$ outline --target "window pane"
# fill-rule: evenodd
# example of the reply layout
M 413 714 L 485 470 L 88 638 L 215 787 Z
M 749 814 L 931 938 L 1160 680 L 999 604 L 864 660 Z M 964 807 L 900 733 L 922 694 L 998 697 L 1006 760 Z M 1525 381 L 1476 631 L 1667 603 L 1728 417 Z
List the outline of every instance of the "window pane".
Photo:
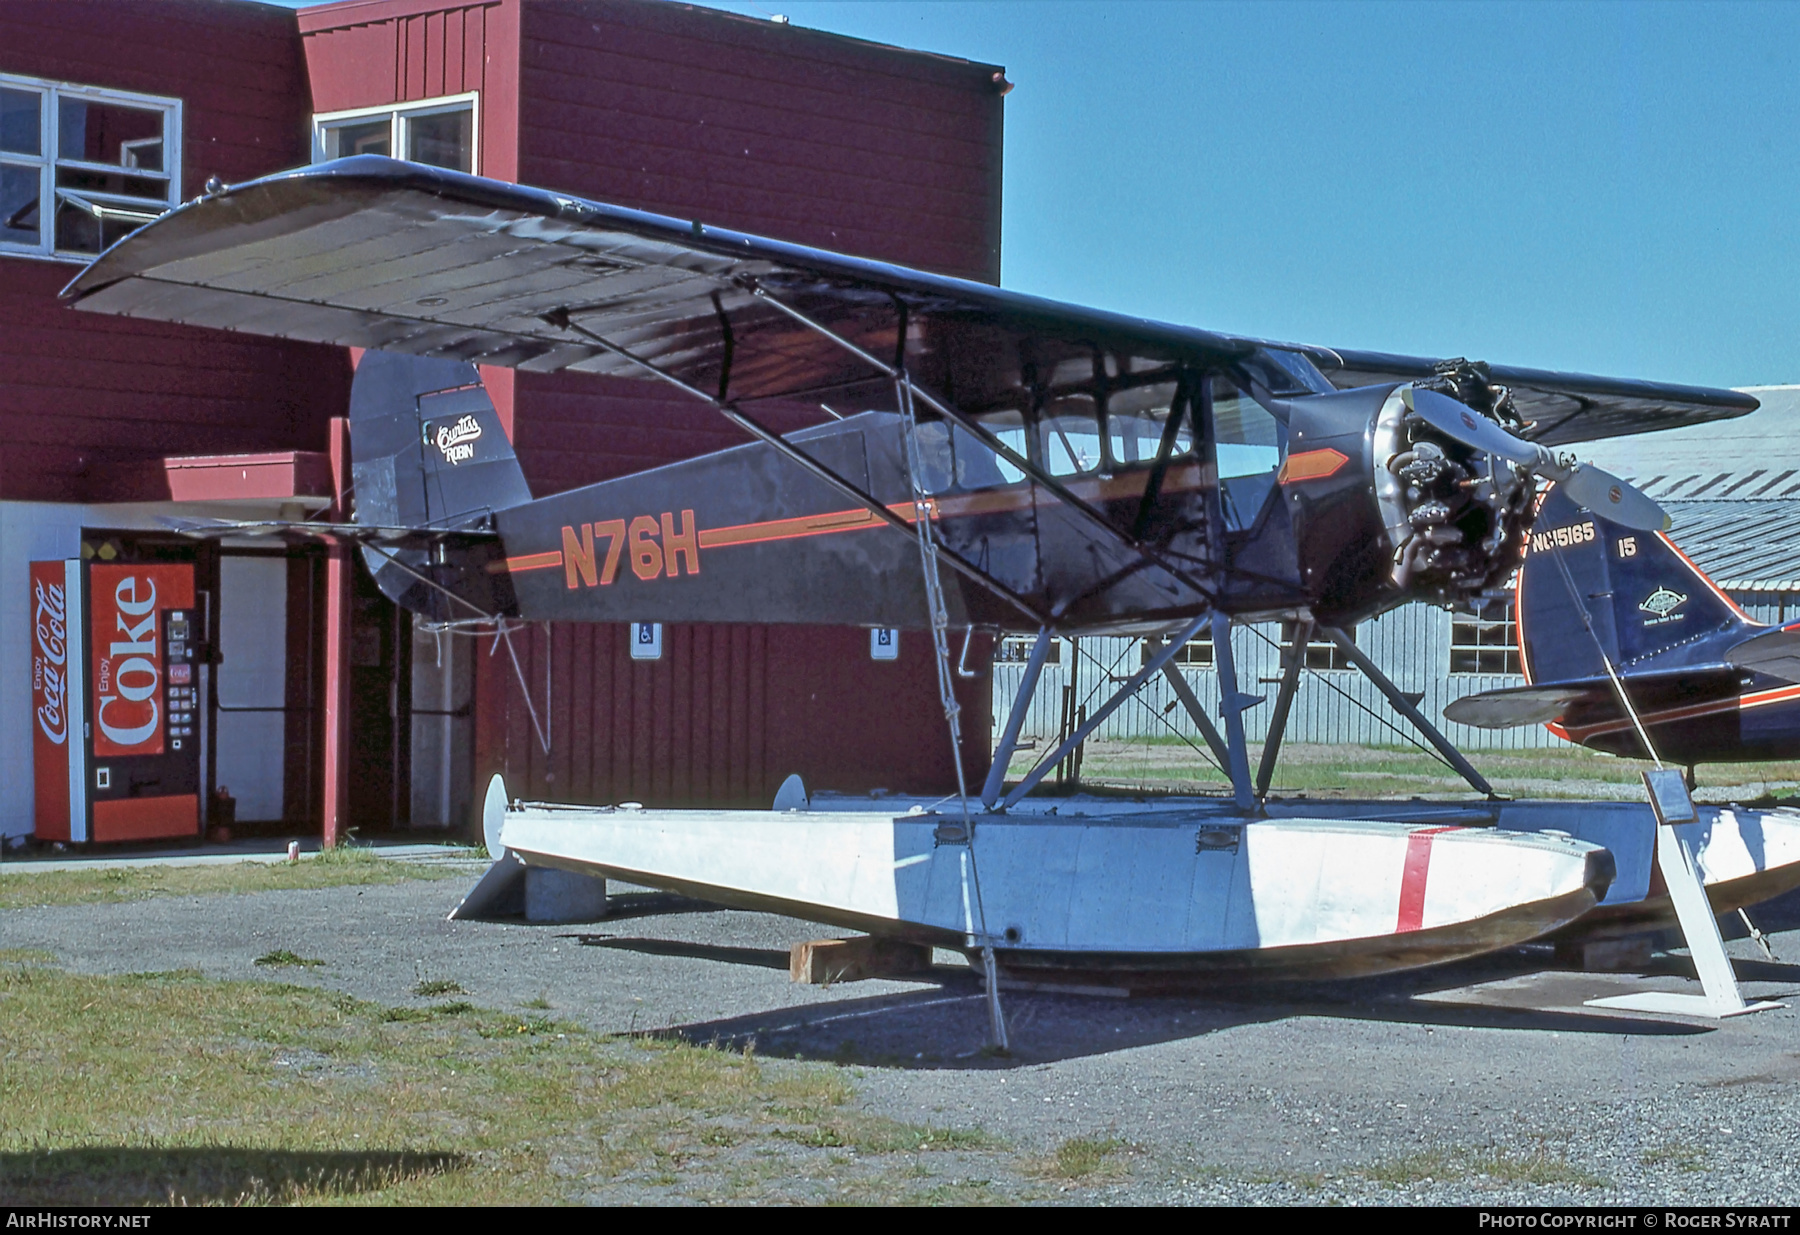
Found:
M 168 183 L 163 179 L 118 172 L 109 172 L 57 165 L 54 185 L 59 188 L 72 189 L 83 195 L 92 194 L 118 195 L 141 199 L 157 212 L 167 208 Z
M 36 167 L 0 164 L 0 242 L 35 246 L 40 243 L 40 170 Z
M 163 171 L 164 112 L 156 110 L 65 97 L 59 100 L 57 158 L 64 160 L 76 160 L 151 171 Z
M 1252 476 L 1274 471 L 1279 468 L 1286 441 L 1286 429 L 1270 412 L 1226 379 L 1218 378 L 1213 381 L 1213 410 L 1220 476 L 1224 478 Z
M 463 110 L 406 118 L 407 158 L 413 161 L 465 172 L 472 171 L 472 110 Z
M 1045 467 L 1054 476 L 1096 471 L 1101 465 L 1099 425 L 1092 398 L 1086 395 L 1072 395 L 1045 404 L 1040 427 Z
M 9 88 L 0 88 L 0 150 L 29 155 L 41 155 L 41 96 L 38 92 Z
M 943 492 L 951 486 L 954 470 L 949 427 L 941 421 L 920 423 L 917 427 L 917 444 L 919 475 L 917 479 L 924 492 L 934 494 Z
M 955 443 L 958 482 L 964 488 L 977 489 L 1018 482 L 1024 478 L 1024 473 L 1010 462 L 978 441 L 971 435 L 959 429 L 956 434 Z M 977 417 L 978 424 L 1020 457 L 1028 457 L 1023 416 L 1018 411 L 1005 411 Z
M 124 215 L 109 211 L 103 206 L 63 198 L 58 201 L 55 216 L 55 247 L 58 251 L 96 254 L 143 225 L 146 220 L 140 216 Z
M 391 121 L 387 116 L 378 119 L 336 126 L 327 130 L 327 156 L 332 158 L 368 154 L 387 156 L 391 154 Z
M 1108 430 L 1109 444 L 1114 464 L 1120 466 L 1152 463 L 1161 444 L 1176 389 L 1175 383 L 1170 382 L 1113 393 L 1109 398 Z M 1192 452 L 1191 426 L 1185 417 L 1178 429 L 1171 457 L 1180 457 Z

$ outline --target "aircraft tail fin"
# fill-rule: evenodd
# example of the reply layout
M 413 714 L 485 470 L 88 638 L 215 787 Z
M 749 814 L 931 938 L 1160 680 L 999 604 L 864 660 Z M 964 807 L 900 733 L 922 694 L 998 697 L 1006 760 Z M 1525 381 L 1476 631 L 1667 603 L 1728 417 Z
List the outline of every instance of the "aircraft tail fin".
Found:
M 353 519 L 361 525 L 442 532 L 444 539 L 430 550 L 365 543 L 364 558 L 384 593 L 401 605 L 436 620 L 466 619 L 506 612 L 513 604 L 503 576 L 484 569 L 499 556 L 491 515 L 531 501 L 531 494 L 504 428 L 474 364 L 371 350 L 361 357 L 352 386 L 350 407 Z
M 1516 613 L 1523 665 L 1530 681 L 1541 684 L 1590 680 L 1604 676 L 1600 648 L 1622 674 L 1724 664 L 1727 648 L 1761 629 L 1664 535 L 1624 528 L 1575 505 L 1557 487 L 1546 493 L 1533 529 L 1517 586 Z

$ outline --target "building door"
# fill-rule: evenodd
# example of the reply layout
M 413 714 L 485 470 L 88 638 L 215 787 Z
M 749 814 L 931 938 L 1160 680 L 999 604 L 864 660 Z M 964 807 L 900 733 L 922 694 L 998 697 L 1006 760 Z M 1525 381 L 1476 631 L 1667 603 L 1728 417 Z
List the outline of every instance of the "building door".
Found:
M 476 640 L 465 634 L 429 630 L 415 622 L 411 631 L 410 697 L 410 821 L 412 827 L 458 829 L 469 825 L 471 818 L 473 738 L 473 657 Z
M 382 595 L 360 558 L 352 570 L 349 705 L 348 803 L 351 826 L 371 833 L 407 827 L 411 809 L 409 784 L 412 644 L 410 614 Z

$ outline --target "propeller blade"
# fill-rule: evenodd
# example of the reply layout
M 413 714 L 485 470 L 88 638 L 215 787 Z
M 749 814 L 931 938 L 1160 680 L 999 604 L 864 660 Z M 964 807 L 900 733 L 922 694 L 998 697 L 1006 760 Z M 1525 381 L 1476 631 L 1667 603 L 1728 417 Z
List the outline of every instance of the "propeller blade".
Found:
M 1475 450 L 1496 455 L 1562 483 L 1571 499 L 1611 522 L 1640 531 L 1666 531 L 1672 525 L 1669 516 L 1653 501 L 1623 480 L 1591 465 L 1579 464 L 1567 471 L 1546 448 L 1518 437 L 1449 396 L 1426 389 L 1410 388 L 1402 394 L 1409 407 L 1436 431 Z
M 1458 401 L 1438 392 L 1414 387 L 1403 391 L 1402 397 L 1409 407 L 1439 433 L 1475 450 L 1500 456 L 1522 466 L 1534 468 L 1548 459 L 1548 452 L 1541 447 L 1517 437 Z
M 1592 465 L 1580 464 L 1561 482 L 1566 494 L 1579 505 L 1616 524 L 1639 531 L 1668 531 L 1673 521 L 1657 503 L 1623 480 Z

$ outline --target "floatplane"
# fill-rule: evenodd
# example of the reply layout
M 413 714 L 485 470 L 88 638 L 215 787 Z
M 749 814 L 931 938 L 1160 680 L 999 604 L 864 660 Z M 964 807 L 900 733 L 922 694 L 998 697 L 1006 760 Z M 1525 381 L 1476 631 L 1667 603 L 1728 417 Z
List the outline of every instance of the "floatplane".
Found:
M 789 784 L 770 812 L 717 811 L 513 802 L 496 783 L 485 820 L 499 862 L 588 873 L 967 953 L 985 974 L 997 1041 L 1001 974 L 1150 991 L 1200 979 L 1374 975 L 1499 950 L 1580 925 L 1601 906 L 1667 913 L 1658 868 L 1690 937 L 1711 930 L 1708 997 L 1677 1008 L 1716 1015 L 1743 1009 L 1702 886 L 1720 907 L 1800 883 L 1800 815 L 1693 806 L 1675 770 L 1644 803 L 1507 802 L 1345 633 L 1346 626 L 1409 601 L 1467 608 L 1504 591 L 1544 523 L 1535 503 L 1547 483 L 1590 518 L 1646 535 L 1667 526 L 1661 509 L 1625 482 L 1556 449 L 1576 442 L 1742 415 L 1757 401 L 1729 391 L 1281 343 L 1144 320 L 546 191 L 365 155 L 209 191 L 117 243 L 67 287 L 73 308 L 366 348 L 351 394 L 353 523 L 184 525 L 193 534 L 313 534 L 354 539 L 384 592 L 427 622 L 495 627 L 513 621 L 832 623 L 929 632 L 959 778 L 962 736 L 951 676 L 956 632 L 1027 633 L 1036 641 L 984 784 L 943 801 L 825 808 Z M 532 496 L 474 365 L 643 379 L 713 408 L 748 435 L 743 446 L 552 496 Z M 1292 802 L 1268 794 L 1307 643 L 1331 639 L 1484 799 L 1456 803 Z M 1226 800 L 1042 805 L 1032 788 L 1115 709 L 1163 675 L 1231 778 Z M 1092 633 L 1139 635 L 1153 644 L 1141 669 L 1010 788 L 1004 778 L 1053 638 Z M 1293 631 L 1256 772 L 1248 745 L 1230 625 L 1277 618 Z M 1222 689 L 1215 720 L 1179 673 L 1177 651 L 1209 631 Z

